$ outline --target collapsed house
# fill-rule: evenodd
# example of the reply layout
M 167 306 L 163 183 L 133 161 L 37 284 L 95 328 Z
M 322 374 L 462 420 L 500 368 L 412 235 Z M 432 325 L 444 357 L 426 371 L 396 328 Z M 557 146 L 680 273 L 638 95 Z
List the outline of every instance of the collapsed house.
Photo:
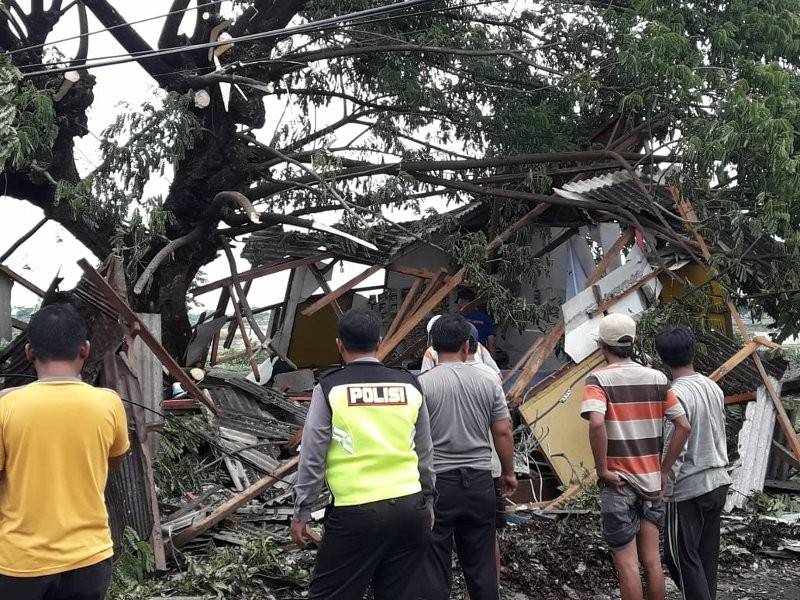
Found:
M 311 234 L 274 227 L 251 233 L 246 253 L 254 268 L 239 273 L 232 259 L 230 276 L 192 289 L 195 296 L 219 290 L 217 309 L 201 316 L 184 357 L 171 357 L 159 343 L 159 315 L 135 315 L 127 305 L 120 261 L 111 257 L 100 274 L 83 261 L 84 276 L 70 295 L 91 326 L 93 354 L 84 374 L 87 381 L 116 389 L 125 401 L 134 444 L 120 471 L 111 475 L 107 497 L 115 543 L 119 545 L 127 527 L 151 543 L 159 567 L 176 550 L 210 542 L 240 544 L 260 536 L 284 536 L 291 513 L 291 488 L 303 422 L 316 374 L 339 361 L 334 342 L 337 317 L 351 307 L 370 306 L 380 312 L 387 328 L 378 354 L 389 364 L 414 367 L 426 348 L 425 322 L 433 314 L 455 310 L 455 290 L 469 285 L 463 268 L 436 242 L 451 232 L 487 231 L 490 208 L 479 201 L 425 221 L 423 234 L 411 233 L 405 225 L 387 228 L 368 248 L 333 233 Z M 522 481 L 508 511 L 553 510 L 594 480 L 587 425 L 578 414 L 585 374 L 603 363 L 595 341 L 599 318 L 619 311 L 637 318 L 659 304 L 677 302 L 705 286 L 714 298 L 699 340 L 698 370 L 720 382 L 731 410 L 730 431 L 734 482 L 727 508 L 740 507 L 765 485 L 791 487 L 790 479 L 800 466 L 800 445 L 792 418 L 782 405 L 780 383 L 788 364 L 770 339 L 752 337 L 716 280 L 709 247 L 692 224 L 696 219 L 690 205 L 667 186 L 648 187 L 627 170 L 567 184 L 556 191 L 565 202 L 553 207 L 539 205 L 512 227 L 536 223 L 548 232 L 533 255 L 550 257 L 551 272 L 517 290 L 528 302 L 557 301 L 562 315 L 548 330 L 504 331 L 497 344 L 507 357 L 504 382 L 510 404 L 519 409 L 516 469 Z M 153 463 L 166 427 L 185 418 L 194 414 L 204 425 L 176 425 L 210 449 L 214 459 L 201 467 L 219 476 L 216 483 L 202 482 L 192 492 L 170 495 L 156 488 Z M 24 356 L 24 323 L 14 323 L 21 332 L 0 355 L 1 387 L 24 384 L 33 373 Z M 290 273 L 283 302 L 265 307 L 251 307 L 247 296 L 254 280 L 281 272 Z M 329 284 L 333 268 L 341 262 L 362 264 L 362 272 L 333 290 Z M 59 300 L 57 280 L 48 290 L 37 290 L 45 303 Z M 1 281 L 33 285 L 3 266 Z M 239 358 L 248 364 L 248 371 L 225 369 L 226 364 Z M 367 278 L 382 272 L 384 279 L 379 286 L 360 286 Z M 506 230 L 488 244 L 490 254 L 509 237 Z M 325 493 L 319 498 L 319 516 L 329 500 Z M 594 261 L 593 250 L 602 252 L 602 261 Z M 269 312 L 267 325 L 256 316 Z

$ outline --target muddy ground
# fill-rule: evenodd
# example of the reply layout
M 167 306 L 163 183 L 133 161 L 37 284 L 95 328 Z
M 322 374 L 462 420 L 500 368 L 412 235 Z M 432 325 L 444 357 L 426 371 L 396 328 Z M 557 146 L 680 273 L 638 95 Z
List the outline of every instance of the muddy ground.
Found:
M 525 525 L 507 529 L 502 536 L 501 545 L 505 562 L 506 576 L 502 586 L 502 600 L 611 599 L 619 597 L 611 556 L 599 533 L 597 515 L 569 515 L 557 521 L 535 518 Z M 740 529 L 724 535 L 722 544 L 718 600 L 800 600 L 800 556 L 795 554 L 795 558 L 777 558 L 768 554 L 775 553 L 785 539 L 800 539 L 800 527 L 760 521 L 736 524 Z M 682 599 L 678 590 L 668 580 L 669 600 Z M 452 598 L 461 597 L 456 591 Z

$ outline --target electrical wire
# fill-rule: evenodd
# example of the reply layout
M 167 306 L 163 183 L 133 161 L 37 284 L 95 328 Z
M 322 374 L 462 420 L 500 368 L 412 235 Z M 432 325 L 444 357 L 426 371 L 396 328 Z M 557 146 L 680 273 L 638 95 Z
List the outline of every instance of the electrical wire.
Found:
M 505 0 L 480 0 L 482 1 L 439 9 L 434 9 L 410 13 L 406 13 L 352 23 L 339 23 L 313 30 L 312 33 L 341 30 L 349 27 L 367 25 L 404 18 L 423 16 L 429 14 L 451 11 L 498 3 Z M 91 57 L 86 61 L 97 61 L 111 59 L 119 59 L 127 57 L 146 58 L 157 53 L 161 55 L 166 50 L 140 51 Z M 36 67 L 47 67 L 57 65 L 70 65 L 75 59 L 65 59 L 43 63 L 28 63 L 14 66 L 21 70 Z M 279 58 L 263 58 L 241 63 L 235 63 L 227 66 L 244 66 L 274 62 L 287 62 Z M 170 71 L 157 74 L 162 76 L 175 74 L 208 68 L 215 69 L 214 65 L 210 65 L 176 71 Z M 67 70 L 76 70 L 94 67 L 90 64 L 82 67 L 72 67 Z M 233 43 L 239 41 L 243 38 L 234 38 L 221 43 Z M 191 51 L 193 46 L 183 46 L 181 50 Z M 58 72 L 54 69 L 50 69 L 46 72 Z M 385 7 L 392 10 L 394 5 Z M 29 72 L 23 74 L 35 74 Z
M 133 21 L 127 21 L 123 23 L 109 27 L 95 30 L 89 32 L 52 41 L 28 46 L 4 52 L 8 55 L 12 55 L 48 46 L 53 46 L 57 44 L 106 32 L 119 28 L 147 22 L 173 15 L 209 7 L 220 4 L 228 0 L 211 0 L 209 3 L 202 6 L 195 6 L 169 12 Z
M 387 13 L 429 3 L 434 0 L 404 0 L 404 1 L 385 6 L 375 7 L 338 16 L 289 27 L 250 34 L 234 38 L 159 50 L 136 55 L 128 54 L 114 60 L 102 61 L 81 66 L 81 70 L 119 65 L 144 59 L 153 58 L 196 50 L 208 49 L 230 44 L 276 38 L 286 37 L 303 33 L 318 31 L 328 26 L 355 19 Z M 31 77 L 39 75 L 51 75 L 76 70 L 71 66 L 52 69 L 47 68 L 35 71 L 23 73 L 23 77 Z

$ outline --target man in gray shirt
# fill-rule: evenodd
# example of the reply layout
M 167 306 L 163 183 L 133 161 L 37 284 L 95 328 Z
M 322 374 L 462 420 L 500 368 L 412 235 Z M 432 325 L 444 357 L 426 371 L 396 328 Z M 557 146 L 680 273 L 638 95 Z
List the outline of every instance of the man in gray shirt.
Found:
M 504 497 L 512 494 L 518 485 L 513 470 L 513 437 L 511 421 L 504 394 L 498 379 L 465 362 L 468 356 L 470 329 L 468 322 L 461 316 L 442 316 L 431 330 L 432 344 L 439 356 L 439 364 L 419 378 L 429 412 L 433 445 L 433 460 L 438 498 L 435 510 L 435 523 L 428 551 L 420 571 L 418 596 L 426 600 L 448 600 L 453 546 L 454 542 L 470 596 L 476 600 L 499 600 L 495 559 L 495 522 L 496 500 L 492 471 L 492 439 L 499 456 L 502 468 L 501 479 Z
M 683 407 L 691 427 L 691 432 L 684 450 L 673 466 L 663 491 L 667 504 L 666 527 L 664 547 L 667 565 L 673 579 L 681 590 L 685 599 L 698 600 L 712 600 L 716 598 L 721 515 L 731 480 L 727 469 L 728 463 L 725 429 L 724 394 L 715 382 L 694 370 L 695 339 L 693 333 L 687 327 L 677 327 L 659 333 L 655 340 L 657 351 L 663 362 L 670 367 L 673 378 L 672 389 Z M 667 424 L 665 439 L 669 439 L 672 432 Z

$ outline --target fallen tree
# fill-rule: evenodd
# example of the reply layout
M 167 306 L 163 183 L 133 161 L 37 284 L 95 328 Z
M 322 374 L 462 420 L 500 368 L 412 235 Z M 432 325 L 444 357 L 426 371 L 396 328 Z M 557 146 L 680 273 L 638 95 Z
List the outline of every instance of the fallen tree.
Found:
M 219 223 L 240 227 L 254 218 L 241 204 L 214 201 L 222 191 L 245 194 L 257 211 L 300 216 L 339 210 L 344 227 L 356 232 L 384 226 L 383 209 L 423 206 L 427 198 L 480 198 L 493 203 L 490 231 L 460 241 L 454 251 L 469 268 L 468 277 L 488 294 L 513 289 L 547 268 L 547 258 L 534 255 L 543 230 L 526 222 L 506 236 L 490 262 L 485 245 L 538 205 L 553 203 L 552 190 L 579 174 L 634 168 L 655 175 L 658 166 L 679 165 L 670 176 L 695 203 L 716 246 L 715 258 L 734 292 L 763 295 L 751 301 L 777 318 L 786 336 L 798 330 L 800 297 L 782 290 L 800 288 L 797 264 L 800 178 L 794 141 L 800 118 L 796 47 L 799 25 L 795 0 L 766 0 L 757 4 L 694 2 L 543 2 L 528 9 L 489 0 L 417 2 L 360 13 L 376 6 L 365 0 L 246 0 L 221 13 L 221 2 L 174 0 L 163 22 L 157 49 L 150 46 L 109 0 L 32 2 L 28 13 L 12 2 L 0 12 L 2 127 L 0 150 L 5 195 L 30 201 L 69 230 L 95 254 L 124 253 L 134 308 L 162 313 L 167 348 L 178 357 L 189 339 L 186 294 L 196 273 L 220 252 Z M 121 114 L 102 135 L 102 162 L 92 173 L 79 173 L 74 156 L 74 139 L 85 134 L 98 63 L 135 60 L 164 93 L 152 103 Z M 128 54 L 107 60 L 91 58 L 90 12 L 106 27 Z M 75 57 L 54 56 L 46 44 L 55 25 L 68 18 L 75 24 L 80 42 Z M 562 225 L 593 206 L 548 208 L 538 221 Z M 171 173 L 171 186 L 165 198 L 145 198 L 145 183 L 158 173 Z M 515 324 L 550 314 L 537 307 L 513 305 L 502 318 Z M 785 241 L 780 251 L 745 252 L 753 234 Z M 753 273 L 772 275 L 773 289 L 755 288 Z M 276 220 L 256 215 L 257 226 L 273 226 Z

